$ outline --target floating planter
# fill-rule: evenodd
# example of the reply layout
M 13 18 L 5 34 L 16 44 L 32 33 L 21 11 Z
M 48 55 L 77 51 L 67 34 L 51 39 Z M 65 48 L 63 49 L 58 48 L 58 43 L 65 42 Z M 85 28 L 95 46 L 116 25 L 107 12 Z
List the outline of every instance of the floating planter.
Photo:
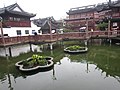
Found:
M 53 63 L 53 58 L 48 56 L 44 56 L 34 55 L 33 56 L 25 60 L 20 61 L 15 64 L 16 68 L 17 66 L 19 70 L 27 72 L 29 71 L 33 71 L 38 69 L 42 69 L 51 68 L 49 67 L 53 66 L 54 62 Z
M 88 51 L 88 48 L 86 47 L 82 47 L 77 45 L 73 45 L 73 46 L 66 47 L 64 50 L 65 52 L 72 53 L 83 53 Z

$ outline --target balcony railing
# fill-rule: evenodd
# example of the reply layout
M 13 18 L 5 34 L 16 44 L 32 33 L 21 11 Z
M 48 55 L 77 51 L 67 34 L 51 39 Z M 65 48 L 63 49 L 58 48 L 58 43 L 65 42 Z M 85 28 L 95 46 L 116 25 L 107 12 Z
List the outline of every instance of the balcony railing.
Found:
M 6 21 L 8 22 L 4 22 L 5 26 L 16 27 L 30 27 L 31 26 L 31 22 L 29 21 Z

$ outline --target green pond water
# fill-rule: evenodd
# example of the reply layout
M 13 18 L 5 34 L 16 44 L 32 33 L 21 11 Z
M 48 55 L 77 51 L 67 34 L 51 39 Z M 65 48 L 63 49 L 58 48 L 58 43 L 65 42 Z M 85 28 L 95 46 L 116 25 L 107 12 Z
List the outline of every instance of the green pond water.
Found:
M 5 58 L 0 57 L 0 90 L 120 90 L 120 46 L 113 45 L 109 45 L 103 44 L 105 45 L 90 45 L 88 46 L 89 50 L 87 53 L 81 54 L 70 54 L 64 53 L 63 49 L 65 46 L 60 45 L 54 46 L 54 50 L 45 49 L 41 50 L 44 52 L 38 52 L 40 53 L 35 52 L 29 52 L 25 54 L 21 54 L 20 56 L 16 57 L 10 58 L 6 61 Z M 37 54 L 44 55 L 52 56 L 54 59 L 54 67 L 51 68 L 45 71 L 41 70 L 35 72 L 27 73 L 20 72 L 14 65 L 17 61 L 26 59 L 35 53 Z M 67 43 L 66 46 L 68 45 Z

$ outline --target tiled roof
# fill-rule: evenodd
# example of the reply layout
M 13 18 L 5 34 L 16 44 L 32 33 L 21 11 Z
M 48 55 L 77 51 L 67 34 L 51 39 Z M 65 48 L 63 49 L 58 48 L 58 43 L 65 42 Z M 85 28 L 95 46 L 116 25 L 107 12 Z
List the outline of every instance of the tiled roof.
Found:
M 111 7 L 120 7 L 120 1 L 116 1 L 118 2 L 114 2 L 114 3 L 109 6 Z
M 80 7 L 74 8 L 72 8 L 68 11 L 70 12 L 67 12 L 68 15 L 80 13 L 84 13 L 88 12 L 95 11 L 95 5 L 89 5 L 87 6 Z
M 112 7 L 120 7 L 120 0 L 116 1 L 114 1 L 110 3 L 109 2 L 103 3 L 101 3 L 97 5 L 90 5 L 81 7 L 73 8 L 70 9 L 69 12 L 66 13 L 69 15 L 76 14 L 89 12 L 93 11 L 97 11 L 100 12 L 106 10 L 108 10 Z
M 113 6 L 113 8 L 116 7 L 120 7 L 120 1 L 116 1 L 109 3 L 110 2 L 106 3 L 103 3 L 96 6 L 96 9 L 98 12 L 111 9 Z
M 20 8 L 20 6 L 16 3 L 14 4 L 13 4 L 3 8 L 0 8 L 0 14 L 2 14 L 6 12 L 19 15 L 31 17 L 37 16 L 34 14 L 26 12 Z M 16 11 L 14 10 L 16 7 L 19 8 L 20 11 Z
M 98 4 L 95 8 L 97 9 L 95 10 L 99 12 L 105 10 L 109 10 L 110 8 L 108 4 L 109 3 L 101 3 L 103 4 Z
M 57 29 L 58 27 L 57 23 L 54 19 L 53 17 L 46 17 L 48 18 L 44 18 L 40 19 L 42 18 L 33 20 L 33 23 L 39 27 L 41 27 L 41 29 L 49 29 L 49 21 L 51 21 L 52 30 L 53 29 Z

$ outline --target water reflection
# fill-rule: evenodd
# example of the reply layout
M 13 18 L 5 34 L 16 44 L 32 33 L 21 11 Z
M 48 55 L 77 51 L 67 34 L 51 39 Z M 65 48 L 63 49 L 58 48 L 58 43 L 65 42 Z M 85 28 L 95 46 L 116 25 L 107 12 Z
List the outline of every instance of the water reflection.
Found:
M 54 62 L 55 62 L 54 66 L 49 69 L 43 71 L 41 70 L 35 71 L 37 72 L 26 73 L 20 72 L 14 65 L 17 60 L 8 60 L 10 61 L 1 60 L 0 67 L 0 86 L 1 90 L 119 90 L 120 88 L 120 62 L 119 57 L 120 53 L 120 49 L 119 47 L 111 46 L 112 47 L 104 46 L 91 46 L 89 52 L 84 54 L 79 54 L 75 55 L 67 54 L 63 52 L 63 49 L 59 48 L 54 49 L 53 51 L 49 50 L 43 50 L 43 52 L 38 53 L 40 54 L 44 54 L 49 55 L 54 57 Z M 26 55 L 22 58 L 25 59 L 25 56 L 29 54 L 24 54 Z M 22 57 L 18 57 L 19 60 L 19 58 L 21 59 Z
M 86 66 L 87 64 L 86 68 L 86 72 L 89 73 L 90 72 L 89 68 L 89 64 L 87 62 Z
M 0 65 L 0 82 L 1 84 L 5 84 L 7 87 L 3 87 L 3 90 L 7 90 L 8 87 L 9 90 L 13 90 L 13 83 L 15 83 L 16 73 L 12 72 L 15 71 L 12 69 L 14 69 L 12 65 L 11 64 L 10 66 L 8 61 L 4 62 L 6 63 L 2 63 L 1 61 L 2 65 Z M 16 75 L 19 76 L 19 75 L 20 74 Z
M 0 56 L 6 56 L 7 53 L 7 56 L 13 56 L 11 57 L 18 56 L 23 53 L 26 53 L 30 51 L 30 45 L 28 44 L 24 44 L 26 45 L 21 45 L 15 46 L 7 47 L 4 49 L 5 48 L 0 48 Z M 31 44 L 31 51 L 36 52 L 42 52 L 40 49 L 40 47 L 36 45 Z
M 55 73 L 55 70 L 53 66 L 53 78 L 51 79 L 56 80 L 57 80 Z
M 13 90 L 11 79 L 11 77 L 9 73 L 8 75 L 8 79 L 9 83 L 7 84 L 9 84 L 8 88 L 11 90 Z

